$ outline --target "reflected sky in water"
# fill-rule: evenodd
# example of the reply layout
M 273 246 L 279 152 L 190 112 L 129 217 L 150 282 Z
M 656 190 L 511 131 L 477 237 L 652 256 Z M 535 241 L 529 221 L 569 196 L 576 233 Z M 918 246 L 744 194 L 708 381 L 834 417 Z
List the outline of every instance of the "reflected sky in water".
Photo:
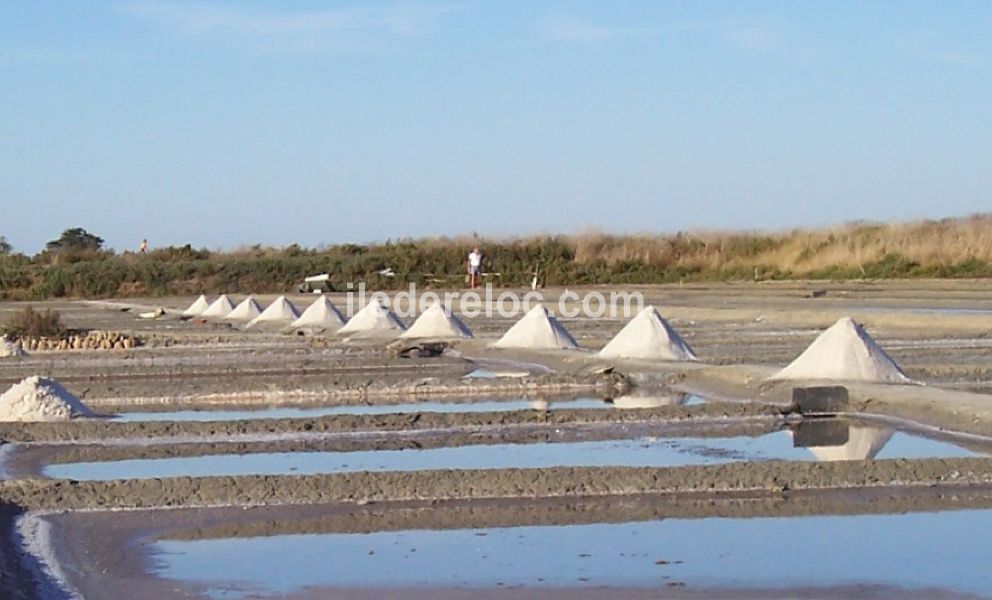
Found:
M 313 407 L 267 407 L 234 410 L 218 409 L 167 411 L 128 411 L 114 415 L 114 420 L 129 422 L 156 421 L 223 421 L 265 419 L 310 418 L 343 414 L 389 414 L 423 412 L 459 413 L 492 412 L 523 410 L 605 409 L 616 408 L 649 408 L 670 405 L 694 405 L 704 403 L 704 399 L 694 395 L 674 394 L 669 396 L 641 397 L 622 397 L 612 401 L 594 398 L 580 398 L 553 400 L 531 399 L 481 400 L 457 402 L 438 402 L 434 401 L 391 404 L 323 406 Z
M 376 587 L 616 586 L 661 588 L 674 580 L 690 587 L 775 588 L 869 584 L 924 588 L 934 587 L 980 593 L 992 590 L 992 537 L 982 534 L 992 526 L 992 510 L 890 515 L 731 519 L 674 519 L 638 523 L 516 527 L 500 529 L 297 535 L 194 541 L 157 541 L 156 576 L 210 584 L 214 597 L 244 597 L 236 588 L 279 594 L 310 586 Z
M 538 468 L 556 466 L 656 466 L 699 465 L 743 461 L 788 460 L 816 460 L 809 448 L 794 447 L 792 434 L 786 430 L 760 436 L 717 438 L 648 438 L 579 442 L 475 445 L 422 449 L 339 452 L 292 452 L 219 455 L 81 463 L 54 464 L 44 467 L 43 474 L 48 477 L 83 480 L 193 476 L 266 474 L 307 474 L 364 471 L 405 471 L 431 469 Z M 973 456 L 972 452 L 948 443 L 897 432 L 877 454 L 877 458 L 908 458 Z
M 125 421 L 224 421 L 262 419 L 307 418 L 344 414 L 388 414 L 424 412 L 460 413 L 483 412 L 494 412 L 536 409 L 550 409 L 611 408 L 611 404 L 601 399 L 589 398 L 579 398 L 566 400 L 485 400 L 466 402 L 422 402 L 391 404 L 308 407 L 277 407 L 237 410 L 191 410 L 160 412 L 129 411 L 116 415 L 114 420 Z

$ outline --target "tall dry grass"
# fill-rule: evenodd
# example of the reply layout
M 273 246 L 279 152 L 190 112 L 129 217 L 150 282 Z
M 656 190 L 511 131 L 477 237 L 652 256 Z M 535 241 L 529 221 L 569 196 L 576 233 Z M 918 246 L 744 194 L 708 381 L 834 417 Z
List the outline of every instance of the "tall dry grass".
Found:
M 271 292 L 293 289 L 305 276 L 327 271 L 338 290 L 353 282 L 364 282 L 373 287 L 402 287 L 411 282 L 441 287 L 461 285 L 467 252 L 478 243 L 487 257 L 485 268 L 497 286 L 528 286 L 537 271 L 547 285 L 671 283 L 685 281 L 761 279 L 845 279 L 915 277 L 992 277 L 992 213 L 961 218 L 889 224 L 855 223 L 826 228 L 783 231 L 714 231 L 680 232 L 667 235 L 613 235 L 592 231 L 571 235 L 537 235 L 508 239 L 482 239 L 475 235 L 397 240 L 372 244 L 339 244 L 316 249 L 292 245 L 281 248 L 250 246 L 226 252 L 212 252 L 185 247 L 158 249 L 146 255 L 103 253 L 67 264 L 47 260 L 44 254 L 32 258 L 19 255 L 0 256 L 0 299 L 40 299 L 56 297 L 97 297 L 204 293 Z M 396 275 L 388 277 L 379 274 L 387 269 Z
M 575 250 L 575 260 L 583 264 L 602 260 L 608 264 L 630 261 L 638 261 L 655 267 L 686 266 L 706 270 L 718 270 L 759 265 L 785 272 L 803 273 L 838 267 L 857 267 L 882 260 L 887 256 L 900 255 L 925 267 L 959 264 L 971 260 L 992 262 L 992 214 L 978 214 L 967 217 L 893 224 L 853 223 L 822 229 L 798 229 L 781 232 L 719 232 L 684 232 L 668 235 L 610 235 L 592 231 L 568 237 Z

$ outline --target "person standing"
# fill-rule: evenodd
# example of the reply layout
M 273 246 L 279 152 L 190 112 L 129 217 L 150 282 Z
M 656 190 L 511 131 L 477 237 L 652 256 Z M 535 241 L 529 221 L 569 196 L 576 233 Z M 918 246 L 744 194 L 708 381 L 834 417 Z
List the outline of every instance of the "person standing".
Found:
M 470 289 L 474 289 L 477 285 L 481 285 L 481 268 L 483 256 L 478 246 L 476 246 L 468 256 L 467 264 L 469 277 Z
M 148 244 L 147 239 L 142 239 L 141 243 L 139 247 L 139 252 L 142 254 L 146 254 L 148 250 Z

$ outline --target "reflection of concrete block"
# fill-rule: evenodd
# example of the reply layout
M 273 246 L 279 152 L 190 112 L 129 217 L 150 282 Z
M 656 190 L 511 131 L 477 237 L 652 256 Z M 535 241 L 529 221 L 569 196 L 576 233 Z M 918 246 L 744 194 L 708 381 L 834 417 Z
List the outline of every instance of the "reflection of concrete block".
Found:
M 793 403 L 800 414 L 831 414 L 848 411 L 849 397 L 847 388 L 843 386 L 813 386 L 811 387 L 799 387 L 793 388 Z
M 846 444 L 849 440 L 849 424 L 845 421 L 834 419 L 805 420 L 794 426 L 793 447 L 809 447 L 840 446 Z

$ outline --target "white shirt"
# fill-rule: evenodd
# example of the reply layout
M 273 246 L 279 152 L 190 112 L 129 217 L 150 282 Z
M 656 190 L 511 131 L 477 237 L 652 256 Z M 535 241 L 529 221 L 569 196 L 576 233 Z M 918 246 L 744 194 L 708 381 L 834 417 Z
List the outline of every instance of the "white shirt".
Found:
M 477 267 L 481 266 L 482 253 L 473 251 L 468 256 L 470 266 Z

